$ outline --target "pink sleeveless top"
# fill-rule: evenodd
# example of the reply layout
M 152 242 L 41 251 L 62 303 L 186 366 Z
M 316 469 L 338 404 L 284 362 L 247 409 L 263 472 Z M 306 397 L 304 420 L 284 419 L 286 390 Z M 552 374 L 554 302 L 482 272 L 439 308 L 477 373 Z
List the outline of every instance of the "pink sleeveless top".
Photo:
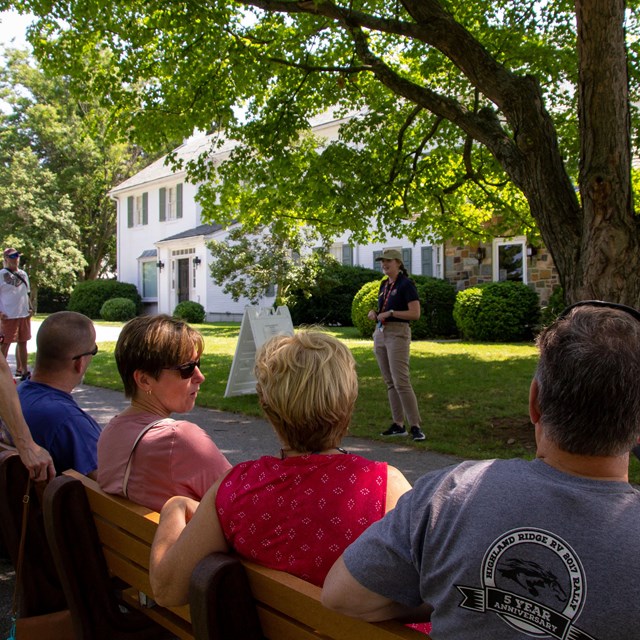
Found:
M 238 554 L 259 564 L 287 572 L 321 587 L 330 568 L 346 547 L 374 522 L 382 518 L 385 512 L 387 483 L 387 463 L 367 460 L 354 454 L 309 455 L 281 459 L 268 456 L 236 465 L 225 478 L 217 492 L 216 507 L 225 538 Z

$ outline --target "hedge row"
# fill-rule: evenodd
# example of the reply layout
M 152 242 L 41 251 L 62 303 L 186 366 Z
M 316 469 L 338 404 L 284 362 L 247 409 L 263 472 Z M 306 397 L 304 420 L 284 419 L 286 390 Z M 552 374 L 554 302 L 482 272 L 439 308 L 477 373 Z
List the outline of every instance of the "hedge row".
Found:
M 525 284 L 517 282 L 501 282 L 487 283 L 456 292 L 453 286 L 444 280 L 423 276 L 413 276 L 421 303 L 421 318 L 412 323 L 412 339 L 448 338 L 459 335 L 466 339 L 484 341 L 513 341 L 530 340 L 540 323 L 548 324 L 563 307 L 563 294 L 561 289 L 555 290 L 548 306 L 541 311 L 537 293 Z M 377 308 L 377 296 L 380 283 L 380 273 L 372 269 L 337 265 L 320 275 L 312 293 L 299 291 L 293 293 L 289 302 L 293 325 L 316 324 L 347 326 L 353 324 L 364 338 L 371 336 L 376 324 L 367 317 L 369 310 Z M 125 321 L 142 312 L 142 301 L 135 285 L 114 280 L 93 280 L 79 283 L 70 296 L 67 309 L 85 314 L 90 318 Z M 205 309 L 198 303 L 188 301 L 178 304 L 173 315 L 191 323 L 202 323 L 206 316 Z M 60 307 L 60 303 L 51 296 L 50 306 Z

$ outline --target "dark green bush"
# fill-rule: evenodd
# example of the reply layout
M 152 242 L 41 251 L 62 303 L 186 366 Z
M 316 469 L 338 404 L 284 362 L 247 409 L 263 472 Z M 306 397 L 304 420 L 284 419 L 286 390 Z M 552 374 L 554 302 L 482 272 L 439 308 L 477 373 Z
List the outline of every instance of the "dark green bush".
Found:
M 353 325 L 358 329 L 361 337 L 371 337 L 375 328 L 376 323 L 368 318 L 368 312 L 373 309 L 377 309 L 378 292 L 380 281 L 376 280 L 367 283 L 361 287 L 354 297 L 352 303 L 352 311 L 351 316 Z
M 206 313 L 204 307 L 200 304 L 194 301 L 185 301 L 178 303 L 173 312 L 173 317 L 184 321 L 188 323 L 203 323 L 205 319 Z
M 505 281 L 484 284 L 458 292 L 454 308 L 453 315 L 459 331 L 466 339 L 485 341 L 502 341 L 506 342 L 530 340 L 539 319 L 539 301 L 537 293 L 525 284 L 518 282 Z
M 542 308 L 540 321 L 542 326 L 547 326 L 553 323 L 558 316 L 565 308 L 564 292 L 562 287 L 558 286 L 554 288 L 547 305 Z
M 352 326 L 352 304 L 354 297 L 364 284 L 373 280 L 379 281 L 380 273 L 374 270 L 356 266 L 347 266 L 332 262 L 318 277 L 314 286 L 310 291 L 294 290 L 287 295 L 287 303 L 292 319 L 292 323 L 296 326 L 303 324 L 321 324 L 335 326 Z
M 125 322 L 135 317 L 137 314 L 136 304 L 131 300 L 127 298 L 112 298 L 104 303 L 101 308 L 100 314 L 102 318 L 107 321 L 116 321 Z
M 107 300 L 114 298 L 126 298 L 132 300 L 136 306 L 136 313 L 142 313 L 142 300 L 135 285 L 114 280 L 97 279 L 78 283 L 71 294 L 68 306 L 68 310 L 79 312 L 93 319 L 99 319 L 102 306 Z
M 457 328 L 453 316 L 453 310 L 456 298 L 456 291 L 453 285 L 442 279 L 424 276 L 413 276 L 418 292 L 421 303 L 421 315 L 419 319 L 412 323 L 412 336 L 413 340 L 441 337 L 449 337 L 457 335 Z
M 47 287 L 39 287 L 37 295 L 37 309 L 38 313 L 52 313 L 67 310 L 70 298 L 70 294 L 67 292 L 59 292 Z

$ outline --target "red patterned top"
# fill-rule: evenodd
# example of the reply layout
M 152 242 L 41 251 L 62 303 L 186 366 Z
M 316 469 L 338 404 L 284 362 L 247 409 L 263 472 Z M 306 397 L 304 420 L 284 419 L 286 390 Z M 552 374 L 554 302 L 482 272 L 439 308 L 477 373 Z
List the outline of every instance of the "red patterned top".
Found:
M 217 512 L 226 540 L 238 554 L 259 564 L 287 572 L 321 587 L 330 568 L 346 547 L 374 522 L 382 518 L 385 512 L 387 483 L 387 463 L 374 462 L 353 454 L 309 455 L 281 459 L 268 456 L 236 465 L 228 474 L 218 489 L 216 501 Z

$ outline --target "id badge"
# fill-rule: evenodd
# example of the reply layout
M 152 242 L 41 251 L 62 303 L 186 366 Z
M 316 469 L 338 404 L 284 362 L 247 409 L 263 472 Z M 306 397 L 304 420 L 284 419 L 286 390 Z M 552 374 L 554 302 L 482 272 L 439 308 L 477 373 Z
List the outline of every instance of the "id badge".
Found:
M 382 332 L 384 331 L 384 327 L 381 321 L 378 321 L 377 326 L 378 331 Z

